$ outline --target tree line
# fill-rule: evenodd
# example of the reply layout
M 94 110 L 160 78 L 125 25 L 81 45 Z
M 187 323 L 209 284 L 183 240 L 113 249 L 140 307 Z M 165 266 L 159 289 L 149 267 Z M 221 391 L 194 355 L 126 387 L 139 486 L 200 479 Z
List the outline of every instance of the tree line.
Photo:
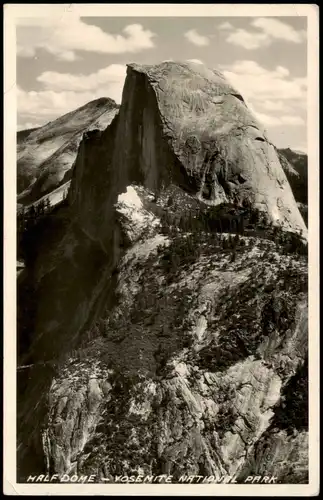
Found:
M 52 207 L 49 198 L 39 200 L 39 202 L 26 207 L 20 207 L 17 214 L 17 257 L 23 259 L 26 264 L 31 260 L 31 255 L 33 255 L 33 251 L 35 244 L 37 245 L 38 239 L 43 231 L 45 221 L 52 210 Z
M 20 235 L 38 223 L 38 221 L 48 213 L 50 212 L 51 206 L 49 198 L 47 198 L 39 201 L 38 203 L 30 205 L 31 206 L 27 207 L 22 206 L 18 211 L 17 218 L 17 231 Z
M 249 202 L 245 202 L 241 207 L 230 205 L 222 205 L 214 207 L 200 207 L 187 210 L 180 214 L 169 211 L 164 211 L 161 217 L 162 232 L 167 235 L 176 237 L 180 231 L 199 235 L 196 243 L 198 243 L 203 234 L 218 234 L 227 233 L 240 236 L 251 236 L 274 241 L 282 253 L 295 253 L 303 255 L 307 255 L 307 245 L 302 236 L 301 232 L 297 233 L 287 231 L 280 227 L 273 224 L 267 214 L 252 206 Z M 221 245 L 225 250 L 229 247 L 233 249 L 238 246 L 239 238 L 235 238 L 231 244 L 231 238 L 222 240 Z M 186 244 L 188 248 L 190 245 L 187 240 Z M 243 239 L 239 239 L 243 246 Z

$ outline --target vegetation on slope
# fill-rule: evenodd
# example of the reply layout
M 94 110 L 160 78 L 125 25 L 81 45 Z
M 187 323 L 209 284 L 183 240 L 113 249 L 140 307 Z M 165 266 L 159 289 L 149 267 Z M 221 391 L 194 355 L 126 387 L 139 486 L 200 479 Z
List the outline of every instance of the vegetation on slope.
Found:
M 121 294 L 115 297 L 114 307 L 108 309 L 84 335 L 83 342 L 78 349 L 68 353 L 74 360 L 97 358 L 112 372 L 109 382 L 112 386 L 110 402 L 103 408 L 101 421 L 84 449 L 84 460 L 81 470 L 86 474 L 103 467 L 112 474 L 132 473 L 139 462 L 147 469 L 162 473 L 164 465 L 158 457 L 156 436 L 162 434 L 161 424 L 169 413 L 179 415 L 185 428 L 188 411 L 185 401 L 166 390 L 150 399 L 151 409 L 146 420 L 131 410 L 131 404 L 142 404 L 144 397 L 143 382 L 148 380 L 160 385 L 174 376 L 174 361 L 179 354 L 186 365 L 196 370 L 196 379 L 189 379 L 193 386 L 204 372 L 220 374 L 236 363 L 252 356 L 259 359 L 262 355 L 259 351 L 262 341 L 275 333 L 283 339 L 287 331 L 294 328 L 297 301 L 306 295 L 307 285 L 305 268 L 307 248 L 300 235 L 283 231 L 268 224 L 261 214 L 248 207 L 203 207 L 197 215 L 191 208 L 179 216 L 171 211 L 163 213 L 161 231 L 170 244 L 157 247 L 156 253 L 128 264 L 130 280 L 136 277 L 136 286 L 132 293 L 133 303 L 128 303 Z M 213 272 L 218 273 L 213 281 L 225 279 L 225 275 L 242 274 L 246 279 L 231 283 L 217 289 L 211 299 L 214 305 L 207 315 L 207 339 L 201 349 L 196 351 L 195 322 L 194 312 L 198 306 L 202 287 Z M 215 423 L 204 417 L 203 439 L 211 440 L 215 431 L 221 440 L 237 418 L 227 393 L 220 403 L 220 409 Z M 23 241 L 32 240 L 44 232 L 52 215 L 51 211 L 39 209 L 41 215 L 32 217 L 28 227 L 22 229 Z M 305 401 L 300 399 L 297 414 L 301 414 Z M 277 417 L 283 426 L 282 416 L 277 408 Z M 26 257 L 32 264 L 35 254 Z M 175 471 L 180 474 L 184 461 Z M 291 413 L 290 428 L 294 425 Z M 123 272 L 119 267 L 115 275 Z M 145 238 L 138 244 L 145 245 Z

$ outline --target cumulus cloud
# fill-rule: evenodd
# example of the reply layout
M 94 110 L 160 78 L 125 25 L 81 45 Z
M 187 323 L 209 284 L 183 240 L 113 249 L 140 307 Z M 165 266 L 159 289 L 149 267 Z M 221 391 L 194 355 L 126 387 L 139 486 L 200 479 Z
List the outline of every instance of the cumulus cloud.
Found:
M 272 127 L 282 125 L 298 126 L 306 124 L 304 120 L 300 114 L 300 110 L 306 108 L 307 90 L 307 78 L 292 78 L 289 73 L 288 69 L 278 65 L 275 69 L 270 70 L 263 67 L 254 61 L 250 60 L 239 60 L 230 65 L 225 65 L 221 66 L 222 72 L 227 79 L 239 90 L 247 102 L 248 106 L 257 117 L 265 126 Z M 266 113 L 274 111 L 274 115 Z
M 26 91 L 18 87 L 17 92 L 17 99 L 19 115 L 19 121 L 28 120 L 32 121 L 37 119 L 45 121 L 48 121 L 79 107 L 94 99 L 99 96 L 95 93 L 91 92 L 80 92 L 68 91 L 56 92 L 51 90 L 33 91 Z
M 47 71 L 37 77 L 37 81 L 43 84 L 45 88 L 57 91 L 67 90 L 79 92 L 89 90 L 95 90 L 99 88 L 104 88 L 110 93 L 112 87 L 117 86 L 117 100 L 120 102 L 121 94 L 126 74 L 126 66 L 119 64 L 113 64 L 101 69 L 94 73 L 86 75 L 82 74 L 60 73 L 61 72 Z
M 270 45 L 271 41 L 268 36 L 264 33 L 251 33 L 244 29 L 237 29 L 228 35 L 226 41 L 233 44 L 246 49 L 251 50 L 256 49 L 262 46 L 266 46 Z
M 119 64 L 113 64 L 94 73 L 88 75 L 80 74 L 61 73 L 53 71 L 47 71 L 38 76 L 37 79 L 43 86 L 43 90 L 39 91 L 26 91 L 18 87 L 18 91 L 17 98 L 20 121 L 32 121 L 42 117 L 44 121 L 48 121 L 79 107 L 94 99 L 106 96 L 114 99 L 117 103 L 121 102 L 122 91 L 126 74 L 126 66 Z
M 149 30 L 144 28 L 141 24 L 132 24 L 124 27 L 121 34 L 111 34 L 103 31 L 100 27 L 86 23 L 81 19 L 74 16 L 67 15 L 59 19 L 39 18 L 23 18 L 18 20 L 17 33 L 17 54 L 23 57 L 33 57 L 38 49 L 43 49 L 55 56 L 57 59 L 65 61 L 73 61 L 81 57 L 75 51 L 97 52 L 95 53 L 108 54 L 133 53 L 154 47 L 154 40 L 155 34 Z
M 298 31 L 288 24 L 278 19 L 267 17 L 254 19 L 250 24 L 251 30 L 242 29 L 240 28 L 236 29 L 229 23 L 224 23 L 218 27 L 228 32 L 226 40 L 227 42 L 249 50 L 253 50 L 271 45 L 276 40 L 280 40 L 297 44 L 299 44 L 306 40 L 306 33 L 303 29 Z
M 203 35 L 199 34 L 196 29 L 192 29 L 192 30 L 187 31 L 184 35 L 189 42 L 197 46 L 205 46 L 209 45 L 210 41 L 208 37 Z
M 303 29 L 298 31 L 288 24 L 278 19 L 267 17 L 257 18 L 251 22 L 252 26 L 261 30 L 270 37 L 295 43 L 302 43 L 306 37 L 306 33 Z
M 239 60 L 230 65 L 222 65 L 221 68 L 224 75 L 240 90 L 243 95 L 260 101 L 271 100 L 299 100 L 301 104 L 306 102 L 307 78 L 294 78 L 290 77 L 289 72 L 286 68 L 279 66 L 272 70 L 267 69 L 263 67 L 256 62 L 251 60 Z

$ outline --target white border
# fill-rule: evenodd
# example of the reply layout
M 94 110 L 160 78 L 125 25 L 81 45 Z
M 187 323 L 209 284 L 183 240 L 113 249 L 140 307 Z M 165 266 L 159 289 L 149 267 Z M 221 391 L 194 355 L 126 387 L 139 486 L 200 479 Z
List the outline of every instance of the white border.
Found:
M 319 492 L 319 111 L 319 10 L 316 4 L 266 4 L 227 4 L 223 5 L 197 4 L 61 4 L 57 5 L 45 4 L 4 4 L 4 11 L 4 226 L 4 424 L 3 428 L 4 446 L 4 470 L 3 474 L 4 494 L 11 495 L 109 495 L 178 496 L 216 496 L 316 496 Z M 310 450 L 309 485 L 194 485 L 161 485 L 153 484 L 135 485 L 107 484 L 16 484 L 16 277 L 16 62 L 15 19 L 19 17 L 43 17 L 61 15 L 63 11 L 83 16 L 148 17 L 204 17 L 306 16 L 308 20 L 308 129 L 309 201 L 308 217 L 309 251 L 309 373 L 310 377 L 309 392 L 309 419 L 310 423 L 309 440 Z

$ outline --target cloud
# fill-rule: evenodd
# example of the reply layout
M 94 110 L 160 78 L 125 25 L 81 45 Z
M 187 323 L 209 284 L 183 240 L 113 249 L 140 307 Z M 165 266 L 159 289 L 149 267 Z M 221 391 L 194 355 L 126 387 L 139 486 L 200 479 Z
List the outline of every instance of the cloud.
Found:
M 279 126 L 281 123 L 278 117 L 259 112 L 255 109 L 253 105 L 249 102 L 248 107 L 255 117 L 257 118 L 260 123 L 266 127 L 270 127 Z
M 257 29 L 248 30 L 240 28 L 236 29 L 229 23 L 224 23 L 218 27 L 230 32 L 227 35 L 226 41 L 237 46 L 242 47 L 248 50 L 253 50 L 271 45 L 276 40 L 282 40 L 284 41 L 298 44 L 303 42 L 306 38 L 306 33 L 303 29 L 298 31 L 288 24 L 280 20 L 268 17 L 269 18 L 255 18 L 250 24 L 251 27 Z
M 243 29 L 238 29 L 233 32 L 227 37 L 226 41 L 233 44 L 246 49 L 251 50 L 256 49 L 262 46 L 268 46 L 271 42 L 267 35 L 263 33 L 251 33 Z
M 190 42 L 195 45 L 200 46 L 205 46 L 209 45 L 210 41 L 208 37 L 203 35 L 201 35 L 194 29 L 187 31 L 184 35 L 187 39 Z
M 52 71 L 46 71 L 37 77 L 37 81 L 43 84 L 45 88 L 56 91 L 63 91 L 65 90 L 78 92 L 96 90 L 101 88 L 110 94 L 112 88 L 116 87 L 117 93 L 117 99 L 120 103 L 121 94 L 126 74 L 126 66 L 119 64 L 112 64 L 93 73 L 88 75 L 80 74 L 61 73 Z M 116 91 L 113 98 L 116 97 Z
M 57 117 L 81 106 L 97 98 L 106 96 L 114 99 L 117 103 L 121 103 L 122 91 L 126 74 L 126 66 L 119 64 L 113 64 L 109 66 L 101 69 L 94 73 L 86 75 L 81 74 L 77 75 L 68 73 L 62 73 L 51 71 L 46 71 L 37 77 L 37 81 L 43 84 L 43 89 L 40 91 L 25 91 L 19 87 L 17 96 L 19 117 L 21 122 L 37 120 L 41 117 L 45 121 L 51 120 Z
M 40 124 L 33 122 L 24 122 L 17 126 L 19 132 L 21 130 L 26 130 L 34 128 L 37 128 L 41 126 Z
M 305 125 L 305 121 L 303 117 L 299 116 L 302 108 L 306 108 L 307 98 L 307 78 L 292 78 L 287 68 L 278 65 L 275 69 L 270 70 L 263 67 L 256 62 L 251 60 L 239 60 L 230 65 L 222 65 L 220 68 L 224 75 L 243 96 L 249 108 L 262 124 L 269 127 L 284 125 L 295 126 Z M 276 114 L 270 114 L 271 111 Z
M 191 62 L 197 64 L 202 64 L 202 65 L 204 64 L 203 61 L 202 61 L 198 59 L 187 59 L 187 62 Z
M 251 60 L 239 60 L 230 65 L 221 65 L 220 68 L 227 79 L 245 96 L 259 101 L 272 100 L 297 100 L 302 103 L 306 102 L 307 78 L 292 78 L 286 68 L 279 66 L 272 70 L 267 69 L 263 67 L 256 62 Z
M 19 118 L 19 122 L 38 120 L 46 121 L 54 119 L 59 116 L 75 109 L 100 96 L 94 92 L 81 92 L 67 91 L 57 92 L 50 90 L 43 90 L 38 92 L 34 91 L 25 91 L 19 87 L 17 90 L 17 98 Z
M 261 30 L 270 37 L 274 39 L 278 39 L 287 41 L 295 43 L 302 43 L 306 36 L 306 32 L 303 30 L 298 31 L 288 24 L 280 20 L 268 17 L 262 18 L 257 18 L 251 22 L 252 26 Z
M 284 115 L 280 117 L 280 120 L 282 124 L 298 126 L 296 125 L 304 125 L 305 123 L 305 121 L 300 116 L 288 115 Z
M 218 27 L 218 29 L 227 30 L 234 29 L 234 26 L 229 22 L 225 22 L 221 24 Z
M 110 54 L 133 53 L 154 47 L 154 40 L 155 34 L 149 30 L 147 30 L 140 24 L 132 24 L 124 27 L 121 34 L 114 35 L 106 32 L 97 26 L 86 23 L 78 17 L 68 15 L 60 19 L 38 18 L 31 19 L 27 18 L 19 19 L 17 29 L 17 53 L 22 57 L 34 57 L 38 49 L 43 49 L 55 56 L 58 59 L 64 61 L 73 61 L 81 57 L 74 52 L 81 51 L 94 52 L 103 54 L 112 53 Z
M 280 100 L 275 101 L 273 100 L 264 100 L 266 101 L 261 101 L 259 102 L 259 106 L 263 109 L 267 111 L 283 111 L 290 110 L 290 108 L 284 101 Z
M 298 153 L 308 154 L 308 150 L 306 145 L 304 144 L 302 144 L 298 146 L 294 146 L 290 148 L 295 152 Z
M 297 126 L 305 124 L 304 120 L 299 116 L 289 115 L 275 116 L 262 113 L 257 111 L 253 106 L 249 104 L 250 109 L 259 121 L 261 123 L 265 126 L 270 127 L 274 127 L 284 125 Z

